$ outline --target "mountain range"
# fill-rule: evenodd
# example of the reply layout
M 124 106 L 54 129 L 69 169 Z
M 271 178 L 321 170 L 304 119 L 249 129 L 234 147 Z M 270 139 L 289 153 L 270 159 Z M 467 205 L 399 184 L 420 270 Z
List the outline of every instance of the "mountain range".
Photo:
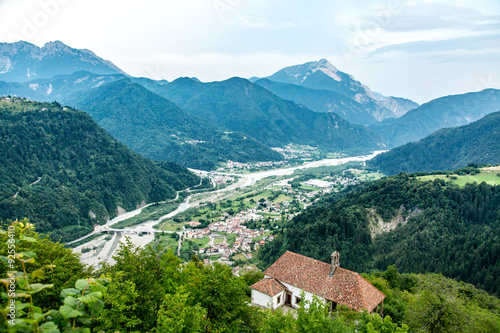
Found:
M 500 162 L 500 111 L 488 115 L 468 125 L 457 127 L 441 129 L 422 139 L 393 149 L 372 159 L 368 164 L 386 174 L 396 174 L 400 172 L 408 172 L 442 170 L 454 170 L 466 166 L 470 163 L 480 164 L 494 164 Z
M 282 155 L 272 150 L 262 143 L 245 134 L 234 131 L 224 131 L 181 109 L 174 103 L 125 78 L 118 81 L 114 81 L 91 90 L 75 95 L 66 102 L 89 113 L 93 119 L 117 139 L 144 156 L 155 160 L 174 161 L 193 168 L 202 169 L 214 169 L 218 163 L 233 160 L 241 162 L 270 161 L 282 160 Z
M 397 117 L 395 110 L 400 114 L 408 108 L 406 101 L 399 106 L 399 99 L 394 99 L 392 103 L 386 103 L 385 105 L 378 100 L 370 89 L 370 88 L 358 81 L 352 76 L 339 70 L 325 59 L 284 68 L 265 78 L 271 81 L 296 85 L 311 89 L 328 90 L 347 97 L 360 104 L 378 121 Z M 330 96 L 330 100 L 327 99 L 324 104 L 327 108 L 332 102 Z M 410 101 L 413 105 L 417 104 Z M 333 102 L 334 106 L 337 103 Z M 347 107 L 346 112 L 349 112 Z
M 114 136 L 145 156 L 156 159 L 176 161 L 190 167 L 211 168 L 228 159 L 243 162 L 249 161 L 276 160 L 282 158 L 268 147 L 280 147 L 289 143 L 312 145 L 328 151 L 355 153 L 378 149 L 395 147 L 421 139 L 441 128 L 465 125 L 500 109 L 500 90 L 490 89 L 479 92 L 443 97 L 421 105 L 404 98 L 380 95 L 350 75 L 339 70 L 325 59 L 284 68 L 265 78 L 232 78 L 224 81 L 203 83 L 193 78 L 180 78 L 171 82 L 131 77 L 111 63 L 86 50 L 76 50 L 56 40 L 41 47 L 25 42 L 0 44 L 0 95 L 24 96 L 37 101 L 57 101 L 80 108 L 92 115 L 96 121 Z M 135 129 L 141 127 L 141 136 Z
M 67 75 L 82 70 L 98 74 L 126 74 L 109 61 L 102 59 L 89 50 L 80 50 L 72 48 L 59 41 L 46 43 L 42 48 L 27 42 L 21 41 L 14 43 L 0 43 L 0 80 L 19 82 L 28 81 L 37 78 L 51 78 L 57 75 Z
M 479 92 L 474 92 L 458 95 L 447 96 L 436 99 L 424 104 L 417 108 L 410 111 L 401 117 L 389 123 L 370 126 L 375 131 L 381 134 L 389 145 L 395 147 L 424 138 L 438 129 L 465 125 L 475 121 L 493 112 L 500 110 L 500 90 L 494 89 L 486 89 Z
M 267 145 L 274 146 L 281 146 L 291 143 L 297 143 L 317 146 L 330 151 L 365 151 L 383 148 L 382 139 L 374 132 L 363 126 L 351 124 L 334 113 L 320 113 L 314 112 L 299 104 L 282 99 L 264 88 L 245 79 L 239 78 L 233 78 L 219 82 L 203 83 L 187 78 L 182 78 L 174 81 L 157 89 L 157 93 L 173 101 L 183 109 L 193 114 L 225 129 L 242 132 L 248 134 Z

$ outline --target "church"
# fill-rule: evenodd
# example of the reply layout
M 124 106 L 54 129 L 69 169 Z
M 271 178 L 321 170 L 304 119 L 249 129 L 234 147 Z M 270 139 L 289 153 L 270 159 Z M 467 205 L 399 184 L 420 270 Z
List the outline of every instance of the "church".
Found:
M 357 311 L 367 310 L 370 314 L 373 310 L 383 312 L 383 302 L 386 296 L 360 275 L 355 272 L 339 267 L 339 260 L 340 254 L 336 251 L 332 253 L 330 264 L 319 261 L 302 255 L 287 251 L 264 272 L 265 278 L 251 286 L 252 292 L 252 304 L 273 310 L 285 305 L 294 308 L 300 307 L 303 300 L 312 301 L 314 295 L 326 304 L 330 304 L 330 311 L 338 305 L 343 305 Z

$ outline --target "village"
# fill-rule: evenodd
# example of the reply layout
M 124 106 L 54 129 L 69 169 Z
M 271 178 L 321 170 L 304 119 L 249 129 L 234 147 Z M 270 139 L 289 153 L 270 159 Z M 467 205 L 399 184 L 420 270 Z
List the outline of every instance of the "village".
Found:
M 357 178 L 351 176 L 363 172 L 362 170 L 351 169 L 344 171 L 344 174 L 302 181 L 300 176 L 272 181 L 258 191 L 252 191 L 236 198 L 218 203 L 204 203 L 195 211 L 185 216 L 186 222 L 182 227 L 181 251 L 187 259 L 191 252 L 208 265 L 216 261 L 220 263 L 234 266 L 233 270 L 236 275 L 241 268 L 252 269 L 255 265 L 255 256 L 260 247 L 275 239 L 275 231 L 284 222 L 292 219 L 320 199 L 324 195 L 340 189 L 346 186 L 359 184 Z M 233 181 L 230 177 L 222 178 L 216 175 L 217 183 Z

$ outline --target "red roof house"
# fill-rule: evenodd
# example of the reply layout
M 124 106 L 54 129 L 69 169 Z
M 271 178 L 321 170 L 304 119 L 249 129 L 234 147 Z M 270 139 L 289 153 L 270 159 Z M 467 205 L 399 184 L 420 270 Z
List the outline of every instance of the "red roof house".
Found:
M 332 260 L 331 265 L 302 255 L 287 251 L 264 272 L 265 278 L 251 286 L 252 290 L 252 303 L 268 308 L 274 309 L 285 304 L 295 308 L 299 306 L 303 294 L 306 300 L 312 300 L 314 294 L 326 303 L 330 302 L 331 310 L 338 304 L 343 305 L 357 311 L 366 310 L 371 313 L 378 305 L 382 303 L 386 296 L 356 272 L 339 267 L 339 253 L 335 251 L 331 256 Z

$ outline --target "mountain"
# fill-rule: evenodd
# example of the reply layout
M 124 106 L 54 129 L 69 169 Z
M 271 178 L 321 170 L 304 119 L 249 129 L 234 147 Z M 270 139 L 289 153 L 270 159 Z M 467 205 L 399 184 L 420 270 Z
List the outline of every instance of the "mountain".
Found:
M 27 42 L 21 41 L 14 43 L 0 43 L 0 80 L 11 82 L 21 82 L 35 79 L 36 78 L 51 78 L 57 75 L 61 75 L 70 74 L 79 71 L 86 71 L 97 74 L 126 74 L 110 62 L 99 57 L 89 50 L 84 49 L 80 50 L 72 48 L 59 41 L 46 43 L 42 48 Z
M 283 156 L 263 144 L 248 136 L 234 131 L 224 132 L 217 127 L 184 111 L 172 102 L 127 79 L 122 79 L 76 94 L 66 102 L 89 113 L 93 119 L 117 139 L 144 156 L 155 160 L 174 161 L 190 167 L 202 169 L 214 169 L 220 162 L 230 160 L 242 162 L 259 161 L 282 160 Z
M 368 109 L 354 100 L 342 94 L 328 90 L 307 88 L 299 85 L 277 82 L 266 79 L 260 79 L 253 82 L 265 88 L 274 94 L 284 99 L 292 101 L 298 104 L 302 104 L 311 110 L 317 112 L 332 112 L 337 114 L 347 121 L 355 124 L 370 125 L 380 123 Z
M 387 124 L 376 125 L 371 127 L 377 132 L 381 134 L 385 140 L 393 146 L 399 146 L 409 142 L 416 141 L 423 138 L 439 129 L 444 128 L 465 125 L 480 119 L 488 114 L 500 110 L 500 90 L 494 89 L 487 89 L 482 91 L 443 97 L 428 102 L 415 109 L 411 110 L 403 116 Z
M 202 83 L 186 78 L 180 78 L 162 87 L 156 92 L 176 103 L 183 109 L 199 117 L 228 130 L 242 132 L 270 146 L 282 146 L 290 143 L 303 144 L 317 146 L 330 151 L 348 151 L 365 152 L 369 150 L 379 149 L 382 145 L 382 141 L 376 134 L 365 127 L 351 124 L 334 113 L 320 113 L 314 112 L 301 105 L 283 99 L 273 94 L 264 88 L 245 79 L 239 78 L 233 78 L 220 82 Z
M 334 194 L 319 205 L 309 209 L 283 225 L 273 241 L 260 248 L 258 256 L 266 268 L 287 250 L 308 256 L 326 262 L 333 251 L 340 251 L 342 267 L 356 271 L 383 270 L 394 264 L 400 271 L 415 273 L 433 272 L 472 284 L 500 296 L 500 187 L 486 184 L 468 184 L 463 187 L 448 185 L 444 180 L 422 181 L 411 175 L 401 174 L 388 177 L 369 186 L 345 195 Z
M 388 118 L 396 118 L 394 113 L 379 103 L 369 88 L 358 81 L 352 76 L 339 70 L 325 59 L 284 68 L 266 78 L 272 81 L 291 84 L 298 85 L 308 88 L 332 91 L 350 98 L 365 107 L 378 122 Z
M 40 232 L 51 232 L 52 238 L 70 241 L 92 231 L 95 223 L 102 223 L 117 215 L 117 206 L 131 211 L 143 203 L 163 200 L 176 197 L 176 191 L 199 183 L 199 178 L 183 167 L 174 163 L 164 163 L 159 166 L 139 155 L 115 140 L 92 120 L 86 113 L 69 108 L 63 108 L 57 103 L 42 103 L 19 99 L 1 99 L 0 104 L 0 153 L 2 157 L 0 161 L 0 216 L 2 220 L 28 217 L 37 227 Z
M 419 104 L 411 100 L 403 98 L 390 96 L 379 100 L 380 104 L 393 112 L 396 116 L 398 118 L 402 116 L 411 110 L 419 107 Z
M 419 141 L 410 143 L 393 149 L 372 159 L 369 163 L 372 167 L 379 169 L 386 174 L 395 174 L 401 172 L 432 171 L 437 170 L 453 170 L 466 166 L 470 163 L 483 164 L 491 164 L 500 163 L 500 111 L 488 115 L 481 119 L 471 124 L 459 127 L 449 128 L 439 130 Z
M 10 95 L 29 98 L 33 100 L 50 102 L 56 100 L 63 103 L 69 101 L 79 93 L 93 89 L 105 84 L 126 78 L 126 76 L 121 74 L 107 75 L 95 74 L 84 71 L 80 71 L 67 75 L 57 75 L 51 78 L 41 78 L 19 83 L 15 82 L 8 82 L 0 81 L 0 95 L 6 96 Z

